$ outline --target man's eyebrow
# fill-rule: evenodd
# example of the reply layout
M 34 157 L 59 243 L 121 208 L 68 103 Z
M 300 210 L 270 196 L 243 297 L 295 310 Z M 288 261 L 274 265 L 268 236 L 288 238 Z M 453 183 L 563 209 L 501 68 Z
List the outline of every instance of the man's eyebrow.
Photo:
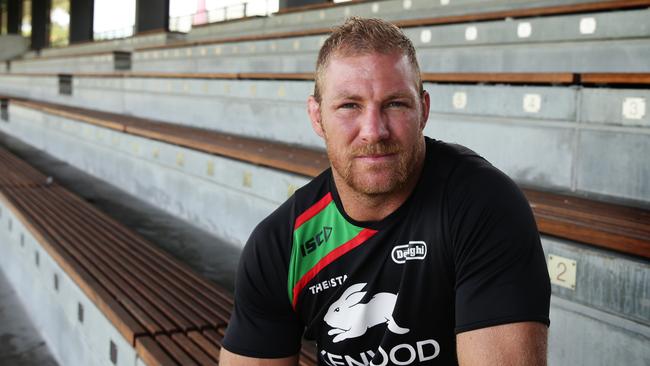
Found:
M 362 100 L 363 98 L 357 94 L 345 92 L 341 92 L 334 96 L 333 100 Z
M 412 94 L 405 91 L 401 91 L 390 94 L 384 99 L 386 100 L 390 100 L 406 98 L 407 99 L 413 99 L 413 95 Z
M 364 99 L 359 95 L 352 93 L 342 92 L 334 96 L 333 100 L 351 100 L 355 101 Z M 387 100 L 401 99 L 403 98 L 410 99 L 414 99 L 411 93 L 404 91 L 399 91 L 391 94 L 382 99 Z

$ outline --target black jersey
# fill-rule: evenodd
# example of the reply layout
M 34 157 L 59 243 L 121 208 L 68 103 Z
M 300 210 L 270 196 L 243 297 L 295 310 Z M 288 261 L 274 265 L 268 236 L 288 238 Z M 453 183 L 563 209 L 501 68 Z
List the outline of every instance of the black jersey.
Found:
M 386 218 L 377 222 L 358 222 L 347 216 L 338 197 L 330 169 L 314 179 L 257 226 L 244 249 L 236 279 L 235 306 L 223 345 L 233 353 L 260 358 L 285 357 L 299 352 L 302 336 L 316 341 L 320 365 L 456 365 L 455 335 L 460 332 L 512 322 L 533 321 L 549 324 L 550 283 L 538 232 L 530 207 L 515 183 L 477 154 L 461 146 L 447 144 L 427 138 L 424 168 L 418 183 L 408 200 Z

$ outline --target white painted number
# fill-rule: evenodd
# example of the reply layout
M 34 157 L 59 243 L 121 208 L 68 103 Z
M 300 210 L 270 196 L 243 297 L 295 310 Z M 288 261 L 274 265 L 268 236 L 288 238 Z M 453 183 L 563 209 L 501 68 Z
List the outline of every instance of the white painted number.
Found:
M 587 18 L 583 18 L 580 20 L 580 24 L 579 26 L 581 35 L 582 34 L 592 34 L 596 31 L 597 25 L 596 19 L 591 17 Z
M 528 22 L 523 22 L 518 24 L 517 30 L 517 34 L 519 38 L 529 38 L 532 32 L 532 27 L 530 23 Z
M 429 30 L 423 30 L 420 35 L 420 39 L 422 43 L 429 43 L 431 40 L 431 31 Z
M 455 109 L 463 109 L 466 107 L 467 103 L 467 94 L 464 92 L 455 92 L 453 96 L 452 102 Z
M 469 26 L 471 27 L 467 27 L 465 31 L 465 39 L 469 41 L 473 41 L 476 40 L 478 35 L 478 31 L 476 27 L 474 26 Z
M 548 267 L 551 283 L 560 286 L 574 290 L 576 289 L 576 283 L 577 261 L 556 255 L 549 254 L 548 259 Z
M 645 98 L 635 97 L 631 97 L 629 98 L 625 98 L 622 105 L 622 114 L 625 119 L 639 120 L 645 117 L 646 113 L 646 102 Z
M 523 108 L 525 112 L 530 113 L 538 113 L 541 109 L 542 99 L 540 95 L 538 94 L 526 94 L 523 99 Z

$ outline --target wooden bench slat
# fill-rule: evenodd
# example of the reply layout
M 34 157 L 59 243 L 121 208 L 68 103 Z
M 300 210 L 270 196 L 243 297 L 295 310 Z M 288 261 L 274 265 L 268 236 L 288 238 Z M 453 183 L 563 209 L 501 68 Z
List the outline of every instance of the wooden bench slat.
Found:
M 143 272 L 137 263 L 130 262 L 132 257 L 121 254 L 121 248 L 115 247 L 110 251 L 102 250 L 96 254 L 101 257 L 106 258 L 111 268 L 115 268 L 117 273 L 128 273 L 129 275 L 126 279 L 134 288 L 177 325 L 179 329 L 186 330 L 203 327 L 209 324 L 205 319 L 200 318 L 198 314 L 193 311 L 178 299 L 175 294 L 170 292 L 167 288 L 168 283 L 163 283 L 159 277 L 153 277 L 147 272 Z M 88 229 L 94 229 L 93 239 L 96 239 L 103 230 L 97 227 L 92 223 L 80 221 L 77 224 Z M 103 244 L 109 246 L 110 234 L 104 234 L 107 238 Z
M 65 240 L 64 235 L 61 231 L 60 225 L 46 221 L 43 216 L 47 209 L 41 205 L 37 206 L 30 200 L 23 200 L 23 206 L 27 211 L 31 211 L 33 216 L 43 229 L 53 239 L 63 248 L 83 267 L 105 288 L 115 297 L 118 302 L 122 303 L 133 316 L 140 321 L 143 325 L 152 335 L 167 330 L 176 330 L 176 327 L 167 319 L 149 305 L 143 307 L 148 311 L 144 311 L 142 304 L 148 304 L 130 285 L 125 282 L 110 276 L 110 269 L 106 266 L 101 266 L 98 268 L 94 260 L 88 258 L 86 253 Z M 34 215 L 33 212 L 38 212 L 38 215 Z
M 221 344 L 219 344 L 212 342 L 201 333 L 197 331 L 193 331 L 188 333 L 188 337 L 194 341 L 199 347 L 213 359 L 218 362 L 219 360 Z
M 60 225 L 71 236 L 68 240 L 72 243 L 83 243 L 87 245 L 78 245 L 78 251 L 87 253 L 87 257 L 95 267 L 103 272 L 123 289 L 129 289 L 127 294 L 132 295 L 131 299 L 140 304 L 143 309 L 151 308 L 151 312 L 157 316 L 156 318 L 166 331 L 171 332 L 181 329 L 186 330 L 200 327 L 205 324 L 198 319 L 196 326 L 187 319 L 192 314 L 182 314 L 173 307 L 174 303 L 172 299 L 164 299 L 144 283 L 141 278 L 132 275 L 131 270 L 123 265 L 122 261 L 114 259 L 111 250 L 113 244 L 110 240 L 110 235 L 98 228 L 90 222 L 78 221 L 79 219 L 74 211 L 78 207 L 84 206 L 70 206 L 56 194 L 51 194 L 40 208 L 45 209 L 50 204 L 52 212 L 59 218 Z
M 107 317 L 116 327 L 121 334 L 133 345 L 137 336 L 146 332 L 142 322 L 137 320 L 130 312 L 121 305 L 117 301 L 96 279 L 69 254 L 55 242 L 51 236 L 38 224 L 34 216 L 17 201 L 15 195 L 9 198 L 9 194 L 0 193 L 0 197 L 7 206 L 11 207 L 13 212 L 23 223 L 43 248 L 58 264 L 86 295 Z
M 154 339 L 148 336 L 141 336 L 136 339 L 136 343 L 135 345 L 137 354 L 144 362 L 147 366 L 177 366 L 178 364 Z
M 79 214 L 81 218 L 94 217 L 103 229 L 120 240 L 116 242 L 123 251 L 135 252 L 137 255 L 125 258 L 126 262 L 137 261 L 133 266 L 147 268 L 152 272 L 147 271 L 145 276 L 162 286 L 172 286 L 175 291 L 179 291 L 198 301 L 203 307 L 203 311 L 207 311 L 211 317 L 225 314 L 217 309 L 226 311 L 226 321 L 229 316 L 229 311 L 232 306 L 232 300 L 224 301 L 223 289 L 218 289 L 216 284 L 210 283 L 194 274 L 191 270 L 180 266 L 167 255 L 158 255 L 162 252 L 129 231 L 125 231 L 123 226 L 116 223 L 107 216 L 91 206 L 87 205 L 77 197 L 70 195 L 72 206 L 81 208 L 83 212 Z M 209 290 L 220 293 L 220 297 L 210 300 L 205 295 L 205 290 Z M 180 279 L 189 275 L 193 278 L 191 283 L 204 285 L 202 286 L 188 286 L 188 281 Z M 160 277 L 167 279 L 163 284 Z M 162 276 L 156 276 L 152 274 L 159 274 Z
M 571 73 L 422 73 L 421 77 L 423 82 L 445 83 L 496 83 L 519 84 L 571 84 L 577 81 L 579 74 Z
M 120 301 L 118 307 L 124 315 L 140 325 L 137 320 L 147 322 L 139 316 L 157 311 L 147 305 L 146 314 L 142 312 L 143 299 L 137 296 L 144 296 L 145 300 L 157 301 L 150 292 L 156 292 L 156 287 L 142 287 L 143 282 L 152 282 L 158 286 L 167 284 L 156 280 L 139 269 L 137 262 L 131 260 L 122 252 L 129 252 L 133 249 L 123 235 L 114 236 L 111 224 L 115 221 L 104 222 L 103 218 L 108 218 L 100 212 L 63 188 L 59 186 L 35 189 L 9 188 L 0 194 L 0 198 L 7 201 L 8 206 L 34 222 L 29 230 L 45 233 L 49 246 L 66 255 L 69 262 L 79 266 L 78 273 L 92 273 L 91 282 L 96 278 L 92 291 L 103 292 L 112 301 Z M 145 328 L 140 328 L 138 334 L 127 335 L 141 358 L 148 364 L 159 365 L 192 364 L 217 365 L 226 322 L 222 322 L 215 326 L 208 325 L 200 331 L 186 330 L 189 334 L 181 332 L 170 332 L 171 336 L 156 333 L 155 339 L 145 334 Z M 219 303 L 232 304 L 232 297 L 219 293 Z M 301 364 L 311 365 L 310 356 L 302 352 Z M 189 307 L 177 309 L 182 312 L 193 312 Z M 0 168 L 7 167 L 3 162 L 0 150 Z M 194 274 L 199 283 L 207 282 Z M 206 286 L 213 291 L 218 292 L 214 286 Z M 131 277 L 138 278 L 142 282 L 134 282 Z M 168 260 L 168 256 L 160 256 L 163 260 Z M 156 322 L 153 315 L 149 321 Z M 182 272 L 188 269 L 181 265 Z M 229 308 L 225 316 L 230 317 Z M 186 281 L 193 282 L 191 276 Z M 168 293 L 161 291 L 158 295 Z M 144 245 L 136 245 L 142 249 Z
M 561 220 L 556 217 L 551 217 L 538 213 L 535 217 L 540 231 L 557 237 L 600 246 L 604 248 L 611 249 L 627 254 L 637 255 L 646 258 L 650 258 L 650 247 L 647 240 L 641 241 L 602 231 L 594 231 L 593 227 L 589 226 L 585 226 L 578 222 Z
M 179 364 L 184 366 L 186 365 L 190 366 L 194 365 L 198 365 L 194 359 L 168 336 L 166 335 L 159 335 L 154 338 L 162 347 L 166 351 L 171 354 L 174 359 L 176 359 Z
M 214 366 L 218 366 L 218 359 L 214 359 L 204 351 L 189 338 L 184 334 L 177 333 L 172 335 L 171 338 L 182 348 L 196 360 L 199 364 L 208 366 L 212 365 Z
M 216 330 L 206 330 L 202 331 L 202 333 L 207 339 L 220 347 L 222 347 L 222 342 L 225 335 L 225 331 L 226 327 L 220 327 Z

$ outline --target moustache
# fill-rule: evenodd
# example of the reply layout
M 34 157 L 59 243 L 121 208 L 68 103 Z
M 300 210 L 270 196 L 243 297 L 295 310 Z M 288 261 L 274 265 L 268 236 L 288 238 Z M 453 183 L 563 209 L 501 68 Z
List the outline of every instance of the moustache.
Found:
M 369 144 L 365 145 L 355 148 L 351 151 L 351 154 L 356 157 L 360 156 L 377 155 L 397 154 L 402 150 L 398 143 L 390 142 L 379 142 L 377 143 Z

